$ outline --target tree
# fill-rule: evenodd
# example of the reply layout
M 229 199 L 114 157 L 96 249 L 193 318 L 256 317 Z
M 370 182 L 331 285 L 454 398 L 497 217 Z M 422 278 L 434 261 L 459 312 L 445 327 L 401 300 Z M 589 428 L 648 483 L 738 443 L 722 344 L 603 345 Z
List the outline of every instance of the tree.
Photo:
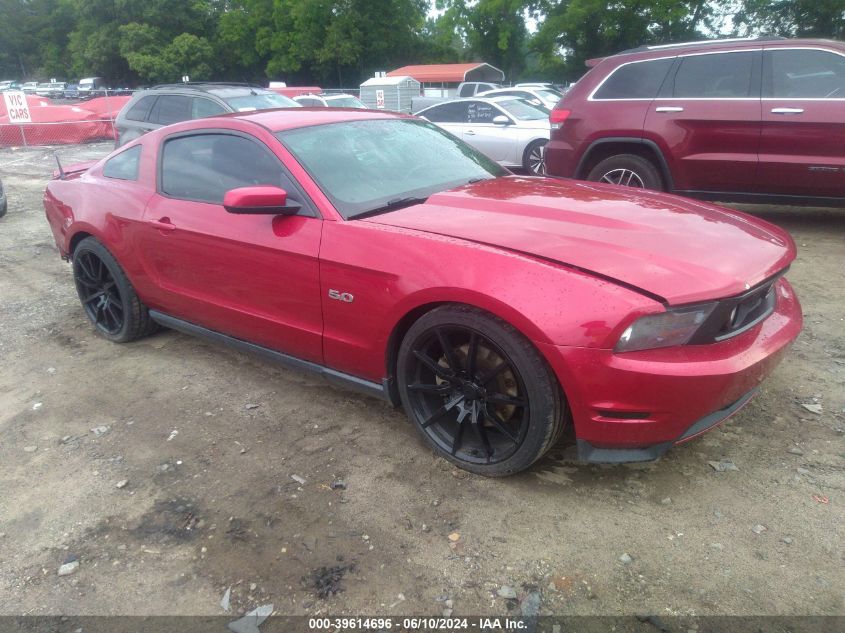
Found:
M 703 32 L 712 30 L 719 7 L 725 4 L 726 0 L 634 0 L 627 3 L 603 0 L 565 0 L 561 2 L 550 0 L 539 0 L 533 7 L 539 16 L 545 16 L 532 43 L 532 49 L 538 53 L 540 67 L 557 67 L 564 71 L 572 80 L 584 73 L 584 62 L 590 58 L 604 56 L 642 45 L 704 38 Z
M 790 37 L 823 37 L 841 39 L 845 38 L 845 0 L 745 0 L 734 17 L 734 22 L 748 34 L 768 33 Z

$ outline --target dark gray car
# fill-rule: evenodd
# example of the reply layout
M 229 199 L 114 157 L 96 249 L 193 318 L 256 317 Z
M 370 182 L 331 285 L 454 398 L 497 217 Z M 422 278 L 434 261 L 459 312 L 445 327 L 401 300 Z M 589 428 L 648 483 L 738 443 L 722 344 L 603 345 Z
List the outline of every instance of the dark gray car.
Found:
M 226 113 L 301 106 L 292 99 L 263 88 L 246 84 L 202 83 L 198 84 L 177 84 L 156 86 L 150 89 L 138 92 L 133 97 L 120 111 L 115 122 L 118 134 L 116 148 L 154 129 L 181 121 L 217 115 Z

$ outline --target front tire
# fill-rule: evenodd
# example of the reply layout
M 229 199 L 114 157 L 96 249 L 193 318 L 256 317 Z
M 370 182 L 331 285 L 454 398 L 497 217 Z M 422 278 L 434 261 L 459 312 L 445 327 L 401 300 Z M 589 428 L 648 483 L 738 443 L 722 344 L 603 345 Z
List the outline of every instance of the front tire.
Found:
M 449 305 L 434 309 L 414 323 L 402 341 L 398 356 L 397 378 L 402 403 L 409 418 L 428 444 L 440 455 L 463 469 L 486 476 L 506 476 L 526 469 L 547 452 L 560 436 L 568 415 L 561 391 L 548 365 L 531 343 L 512 326 L 478 309 L 468 306 Z
M 120 265 L 103 244 L 93 237 L 87 237 L 78 244 L 73 253 L 73 271 L 77 292 L 87 317 L 102 336 L 114 342 L 121 343 L 130 342 L 155 331 L 157 326 L 150 316 L 147 308 L 140 300 Z
M 655 190 L 663 190 L 662 179 L 658 170 L 652 162 L 645 158 L 632 154 L 618 154 L 605 159 L 598 163 L 587 175 L 587 180 L 605 183 Z

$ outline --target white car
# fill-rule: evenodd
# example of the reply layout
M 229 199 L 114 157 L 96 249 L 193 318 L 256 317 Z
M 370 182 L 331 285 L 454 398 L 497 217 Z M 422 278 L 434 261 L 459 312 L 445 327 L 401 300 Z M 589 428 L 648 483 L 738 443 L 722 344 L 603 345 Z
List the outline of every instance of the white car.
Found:
M 321 94 L 317 95 L 311 94 L 306 95 L 300 95 L 292 98 L 305 107 L 333 107 L 348 108 L 367 109 L 366 105 L 353 95 L 347 94 Z
M 478 95 L 483 97 L 506 96 L 520 98 L 526 100 L 534 105 L 541 105 L 550 111 L 554 108 L 563 96 L 561 93 L 554 89 L 535 87 L 523 87 L 517 86 L 510 88 L 504 88 L 487 91 Z
M 520 167 L 532 174 L 541 175 L 545 173 L 544 148 L 550 137 L 549 113 L 546 109 L 533 105 L 522 99 L 510 97 L 476 97 L 450 101 L 428 107 L 417 114 L 460 138 L 503 166 L 508 167 Z
M 22 84 L 21 90 L 26 93 L 31 94 L 35 94 L 38 86 L 38 82 L 26 82 Z

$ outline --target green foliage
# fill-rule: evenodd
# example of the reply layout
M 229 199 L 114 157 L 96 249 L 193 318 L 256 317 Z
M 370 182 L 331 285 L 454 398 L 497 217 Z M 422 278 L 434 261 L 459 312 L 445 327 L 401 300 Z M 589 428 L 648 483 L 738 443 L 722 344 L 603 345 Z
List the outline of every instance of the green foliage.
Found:
M 703 38 L 715 33 L 721 15 L 729 15 L 737 34 L 775 33 L 790 36 L 845 38 L 845 0 L 0 0 L 0 78 L 38 79 L 101 76 L 114 83 L 175 81 L 187 73 L 192 79 L 251 80 L 283 79 L 289 83 L 354 86 L 377 70 L 388 70 L 410 63 L 485 61 L 504 70 L 508 79 L 575 79 L 584 73 L 584 60 L 644 44 Z
M 726 0 L 638 0 L 627 2 L 600 0 L 570 0 L 566 1 L 540 0 L 535 7 L 545 17 L 532 43 L 532 49 L 538 52 L 540 68 L 557 67 L 572 79 L 577 79 L 585 70 L 584 63 L 587 59 L 608 55 L 644 44 L 691 40 L 705 37 L 703 30 L 710 30 L 715 12 Z
M 845 0 L 745 0 L 735 18 L 735 22 L 750 33 L 765 33 L 793 37 L 819 37 L 841 39 L 845 38 Z

